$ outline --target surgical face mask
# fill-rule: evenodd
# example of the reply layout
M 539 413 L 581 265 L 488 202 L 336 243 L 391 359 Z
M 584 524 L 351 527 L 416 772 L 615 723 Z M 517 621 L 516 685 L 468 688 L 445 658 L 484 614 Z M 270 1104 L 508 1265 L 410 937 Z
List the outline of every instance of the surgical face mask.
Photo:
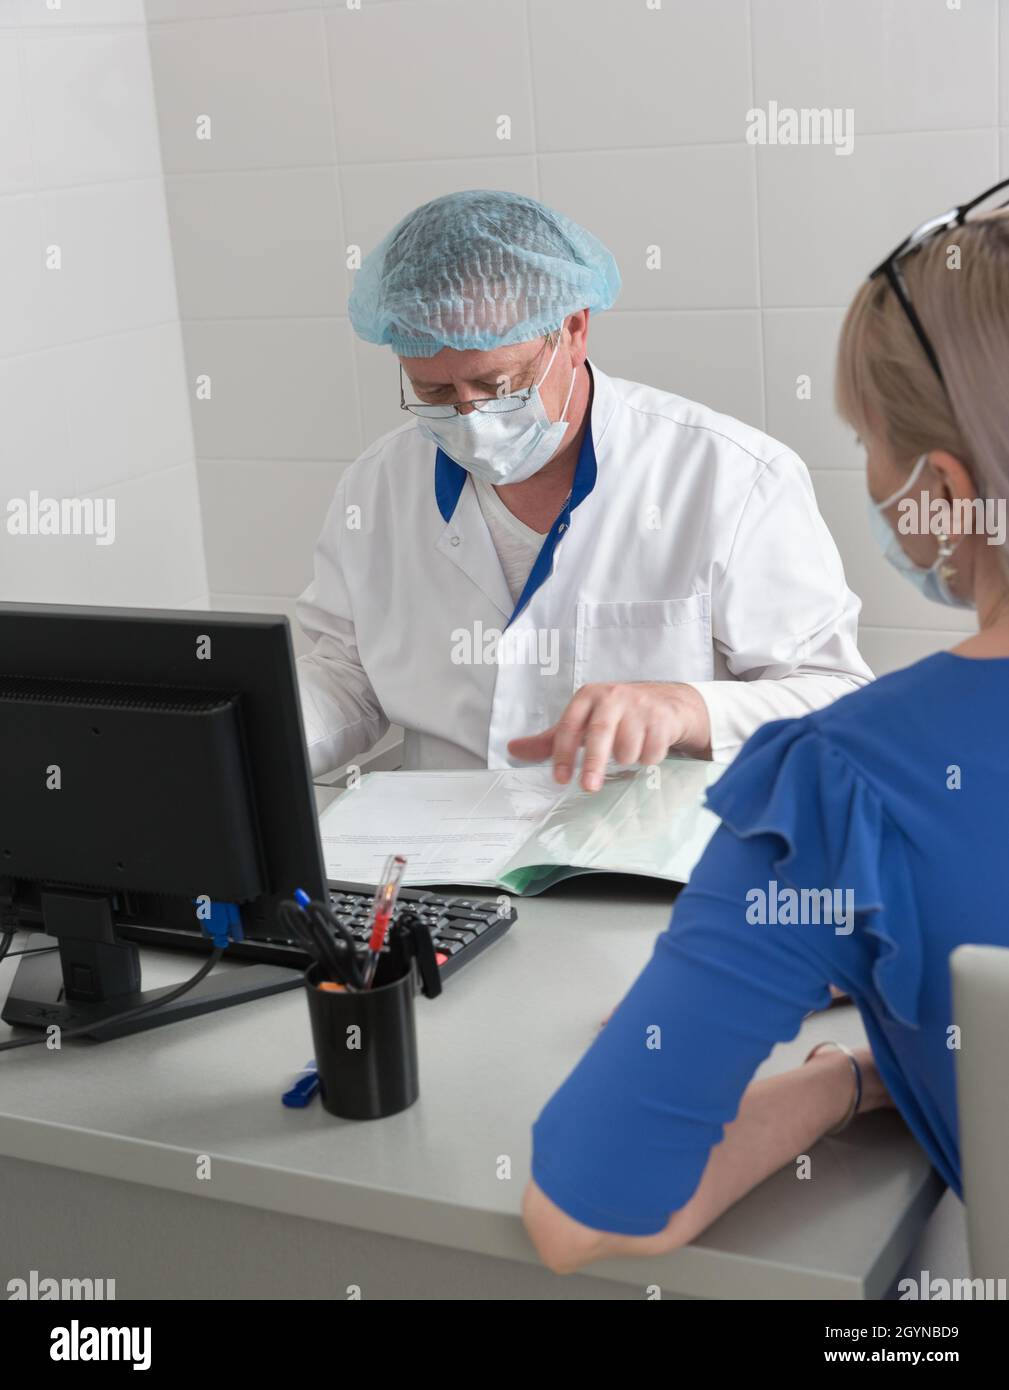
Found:
M 952 547 L 940 537 L 939 553 L 930 568 L 920 568 L 903 550 L 897 536 L 884 515 L 886 511 L 905 495 L 918 479 L 927 462 L 927 455 L 921 455 L 907 482 L 885 501 L 877 503 L 868 497 L 870 526 L 884 556 L 922 595 L 931 601 L 955 607 L 973 608 L 973 600 L 960 598 L 949 587 L 947 571 L 949 559 L 961 541 Z
M 543 403 L 540 388 L 550 371 L 560 346 L 560 337 L 539 383 L 533 386 L 528 402 L 518 409 L 501 412 L 478 410 L 434 422 L 419 420 L 419 430 L 447 455 L 476 478 L 494 486 L 524 481 L 542 468 L 557 451 L 567 430 L 566 414 L 574 387 L 576 368 L 572 369 L 571 381 L 560 419 L 552 423 Z

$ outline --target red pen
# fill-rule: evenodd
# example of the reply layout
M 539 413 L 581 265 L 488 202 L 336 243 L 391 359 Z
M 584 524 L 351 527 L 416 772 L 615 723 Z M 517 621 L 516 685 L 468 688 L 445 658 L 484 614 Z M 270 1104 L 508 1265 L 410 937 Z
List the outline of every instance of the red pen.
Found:
M 364 972 L 364 988 L 371 988 L 395 905 L 406 862 L 403 856 L 395 855 L 388 858 L 374 897 L 372 911 L 372 925 Z

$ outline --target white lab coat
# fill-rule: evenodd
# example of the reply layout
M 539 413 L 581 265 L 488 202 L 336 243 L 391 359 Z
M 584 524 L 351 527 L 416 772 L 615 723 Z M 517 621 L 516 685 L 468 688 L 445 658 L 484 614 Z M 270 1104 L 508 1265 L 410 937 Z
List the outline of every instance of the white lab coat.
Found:
M 298 603 L 298 617 L 315 646 L 297 665 L 313 775 L 337 767 L 367 751 L 393 723 L 405 727 L 404 767 L 510 767 L 507 740 L 552 726 L 577 688 L 599 681 L 689 682 L 702 694 L 711 717 L 713 758 L 728 762 L 752 731 L 768 720 L 807 713 L 872 679 L 855 646 L 859 600 L 847 589 L 837 548 L 817 509 L 807 470 L 795 453 L 755 429 L 676 395 L 607 376 L 594 365 L 591 428 L 597 471 L 594 488 L 574 510 L 554 549 L 552 571 L 513 622 L 496 661 L 492 635 L 507 628 L 515 607 L 470 479 L 446 521 L 435 495 L 435 449 L 412 419 L 371 446 L 342 476 L 315 552 L 315 578 Z

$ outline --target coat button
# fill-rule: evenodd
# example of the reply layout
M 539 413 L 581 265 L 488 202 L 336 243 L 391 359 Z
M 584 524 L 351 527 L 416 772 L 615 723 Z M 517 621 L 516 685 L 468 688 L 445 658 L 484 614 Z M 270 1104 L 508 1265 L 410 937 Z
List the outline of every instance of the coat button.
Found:
M 451 539 L 451 544 L 454 546 L 458 546 L 460 543 L 460 538 L 457 536 L 453 536 Z

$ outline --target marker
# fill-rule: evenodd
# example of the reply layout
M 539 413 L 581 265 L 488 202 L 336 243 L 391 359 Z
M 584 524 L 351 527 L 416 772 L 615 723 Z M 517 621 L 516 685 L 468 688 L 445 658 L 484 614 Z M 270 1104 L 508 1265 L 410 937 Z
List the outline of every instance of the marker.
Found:
M 310 1059 L 294 1083 L 282 1096 L 282 1104 L 289 1108 L 306 1108 L 319 1090 L 320 1082 L 314 1059 Z

